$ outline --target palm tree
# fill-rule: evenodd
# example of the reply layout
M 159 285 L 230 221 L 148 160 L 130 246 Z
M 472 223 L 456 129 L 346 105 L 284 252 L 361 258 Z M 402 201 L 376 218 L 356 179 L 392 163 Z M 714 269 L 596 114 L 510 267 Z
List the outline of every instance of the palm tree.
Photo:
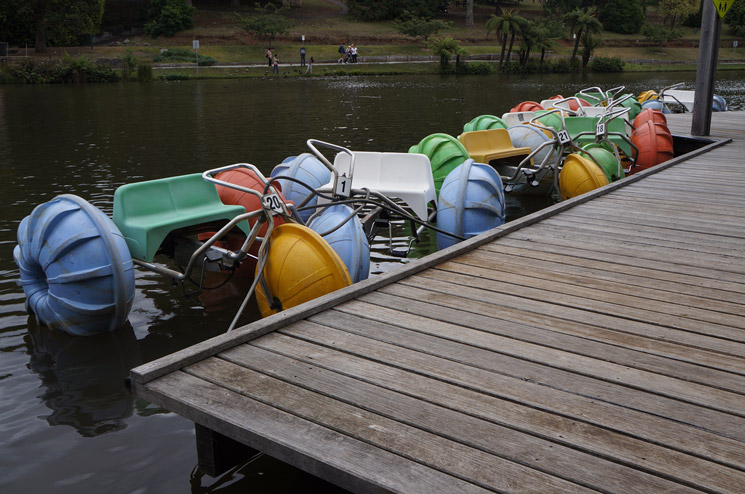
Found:
M 440 56 L 440 68 L 442 72 L 446 72 L 448 63 L 452 56 L 455 55 L 457 59 L 466 54 L 465 50 L 459 46 L 458 41 L 448 37 L 437 37 L 428 43 L 428 46 L 436 56 Z
M 582 62 L 583 72 L 585 72 L 590 58 L 593 52 L 600 44 L 600 40 L 593 38 L 592 34 L 589 30 L 583 31 L 582 40 L 583 47 L 582 58 Z
M 597 11 L 595 7 L 589 7 L 583 10 L 578 7 L 564 16 L 564 21 L 569 25 L 572 32 L 575 36 L 575 41 L 572 55 L 572 59 L 575 59 L 583 32 L 598 33 L 602 32 L 603 26 L 597 18 Z
M 507 38 L 511 35 L 511 40 L 509 50 L 507 54 L 507 60 L 510 57 L 515 36 L 527 22 L 527 20 L 511 10 L 505 10 L 501 16 L 493 15 L 488 19 L 485 25 L 487 32 L 487 38 L 490 32 L 494 31 L 497 35 L 502 37 L 502 43 L 500 59 L 500 69 L 504 61 L 507 42 Z
M 510 11 L 511 16 L 509 29 L 511 36 L 510 40 L 510 44 L 507 53 L 507 60 L 510 60 L 515 38 L 518 33 L 524 32 L 527 27 L 529 23 L 527 19 L 518 15 L 518 11 L 513 14 L 512 15 Z
M 536 48 L 536 43 L 538 32 L 537 26 L 530 22 L 528 22 L 521 31 L 521 35 L 522 39 L 520 59 L 522 65 L 526 66 L 528 62 L 531 50 Z
M 538 26 L 535 30 L 535 41 L 534 49 L 541 49 L 541 55 L 540 64 L 542 65 L 544 61 L 545 55 L 546 50 L 552 49 L 554 45 L 554 41 L 550 36 L 548 29 L 543 26 Z
M 508 24 L 505 18 L 492 14 L 485 24 L 487 31 L 486 38 L 491 33 L 489 32 L 494 31 L 497 37 L 502 38 L 500 60 L 500 68 L 502 65 L 506 49 L 506 43 L 508 35 Z

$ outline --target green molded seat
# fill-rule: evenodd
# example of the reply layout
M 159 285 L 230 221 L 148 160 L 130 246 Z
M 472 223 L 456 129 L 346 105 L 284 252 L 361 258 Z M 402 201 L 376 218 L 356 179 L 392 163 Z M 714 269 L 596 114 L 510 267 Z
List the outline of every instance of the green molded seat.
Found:
M 597 125 L 599 121 L 599 117 L 587 117 L 578 116 L 574 117 L 564 117 L 566 128 L 572 138 L 579 147 L 589 143 L 595 142 L 595 133 Z M 619 133 L 626 135 L 625 121 L 620 118 L 615 118 L 607 122 L 607 131 L 610 133 Z M 631 145 L 621 137 L 617 135 L 609 135 L 608 139 L 620 149 L 628 156 L 631 156 Z M 576 136 L 583 132 L 589 132 L 590 134 L 576 138 Z
M 230 221 L 235 217 L 246 212 L 242 205 L 226 205 L 221 202 L 214 184 L 206 181 L 198 173 L 123 185 L 117 189 L 114 196 L 113 220 L 124 236 L 132 257 L 149 262 L 152 261 L 160 245 L 170 232 L 178 229 L 221 220 Z M 247 235 L 251 229 L 246 220 L 238 225 Z

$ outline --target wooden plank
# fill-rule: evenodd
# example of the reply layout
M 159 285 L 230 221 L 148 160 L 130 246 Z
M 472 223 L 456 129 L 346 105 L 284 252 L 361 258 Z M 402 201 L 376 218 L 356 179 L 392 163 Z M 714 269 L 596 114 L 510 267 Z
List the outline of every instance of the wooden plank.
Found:
M 745 482 L 745 473 L 734 469 L 590 426 L 586 427 L 546 413 L 525 409 L 521 415 L 517 410 L 503 412 L 511 405 L 488 399 L 477 393 L 460 393 L 460 389 L 433 380 L 417 379 L 422 389 L 430 389 L 437 397 L 425 400 L 399 393 L 366 381 L 358 380 L 323 366 L 327 361 L 306 363 L 245 345 L 227 353 L 224 357 L 242 365 L 303 386 L 318 393 L 329 394 L 347 403 L 393 419 L 393 423 L 415 424 L 424 431 L 414 435 L 418 442 L 432 434 L 468 442 L 496 456 L 503 456 L 561 479 L 607 492 L 655 492 L 666 489 L 686 489 L 677 483 L 701 487 L 707 482 L 711 488 L 727 491 Z M 296 341 L 282 340 L 278 350 L 300 355 L 316 351 Z M 371 376 L 374 380 L 390 381 L 394 375 L 406 375 L 395 369 L 379 367 L 378 371 L 388 378 Z M 455 392 L 468 403 L 469 414 L 459 413 L 463 403 L 448 395 L 447 391 Z M 287 393 L 274 393 L 270 399 L 285 402 Z M 523 485 L 522 492 L 536 492 L 535 488 Z M 643 473 L 638 471 L 640 456 L 644 458 Z M 508 428 L 497 422 L 505 418 L 511 423 Z M 408 449 L 410 441 L 400 440 L 402 449 Z M 429 457 L 430 446 L 417 457 Z M 353 428 L 366 434 L 364 424 Z M 385 423 L 379 426 L 384 428 L 391 424 Z M 528 474 L 540 478 L 539 473 Z M 718 477 L 713 483 L 709 477 Z M 492 472 L 489 477 L 500 476 Z M 244 384 L 244 378 L 236 381 Z M 336 422 L 344 422 L 344 416 Z
M 694 265 L 703 269 L 720 270 L 727 270 L 731 265 L 744 264 L 745 256 L 736 254 L 736 249 L 724 249 L 718 250 L 714 247 L 708 249 L 704 246 L 697 246 L 677 243 L 672 240 L 654 239 L 649 237 L 641 238 L 638 232 L 636 236 L 620 234 L 613 230 L 609 230 L 605 232 L 562 228 L 544 224 L 540 230 L 526 230 L 523 236 L 513 236 L 517 239 L 529 239 L 534 242 L 549 243 L 553 242 L 558 245 L 565 245 L 572 241 L 577 245 L 587 249 L 609 254 L 611 258 L 618 255 L 630 257 L 654 260 L 662 259 L 671 264 Z M 727 272 L 738 273 L 745 280 L 745 267 L 740 270 Z M 692 259 L 687 262 L 686 258 Z
M 264 452 L 269 455 L 348 490 L 359 493 L 412 492 L 419 494 L 465 492 L 477 494 L 487 493 L 484 489 L 441 472 L 322 427 L 182 372 L 178 371 L 150 382 L 145 386 L 133 381 L 133 386 L 138 396 L 150 401 L 154 401 L 186 418 Z
M 382 292 L 430 302 L 445 307 L 454 308 L 476 313 L 489 314 L 499 318 L 499 312 L 507 308 L 540 314 L 551 319 L 564 320 L 580 324 L 587 324 L 619 332 L 665 341 L 672 341 L 680 344 L 742 358 L 744 353 L 742 344 L 732 341 L 656 325 L 630 319 L 619 318 L 596 312 L 535 300 L 529 300 L 513 295 L 455 285 L 444 281 L 421 277 L 412 277 L 396 285 L 382 288 Z M 550 320 L 546 327 L 552 327 Z
M 745 257 L 745 253 L 739 248 L 742 243 L 740 239 L 709 234 L 677 231 L 658 227 L 643 225 L 633 222 L 614 221 L 613 233 L 620 236 L 629 235 L 634 235 L 641 240 L 651 239 L 660 240 L 667 238 L 672 242 L 681 245 L 689 245 L 698 248 L 710 247 L 713 252 L 727 254 L 739 257 Z M 580 218 L 576 215 L 569 216 L 564 214 L 544 221 L 544 224 L 568 230 L 599 232 L 608 232 L 608 226 L 604 223 L 596 222 L 590 214 Z
M 716 288 L 712 286 L 700 287 L 693 283 L 696 279 L 690 277 L 675 275 L 659 271 L 653 271 L 596 260 L 585 258 L 582 253 L 560 252 L 547 252 L 521 246 L 514 247 L 505 240 L 493 248 L 486 246 L 476 251 L 469 252 L 467 256 L 498 255 L 503 255 L 507 254 L 522 258 L 526 263 L 533 264 L 536 268 L 554 269 L 564 272 L 568 268 L 576 267 L 578 273 L 584 276 L 590 276 L 601 279 L 617 280 L 632 286 L 657 287 L 661 290 L 675 294 L 679 293 L 699 297 L 709 303 L 722 302 L 739 306 L 742 300 L 742 294 Z M 521 245 L 531 245 L 526 242 Z
M 743 461 L 742 442 L 709 433 L 659 417 L 651 417 L 635 411 L 533 385 L 523 383 L 482 370 L 458 364 L 430 355 L 326 329 L 320 326 L 302 323 L 302 331 L 288 331 L 289 338 L 279 334 L 249 344 L 301 362 L 300 368 L 271 364 L 243 346 L 226 353 L 222 357 L 272 373 L 282 372 L 285 379 L 311 387 L 317 386 L 331 396 L 348 395 L 347 402 L 365 403 L 364 408 L 374 407 L 365 394 L 361 395 L 365 383 L 512 428 L 528 434 L 565 444 L 608 458 L 631 463 L 635 448 L 648 449 L 648 444 L 655 444 L 740 470 L 742 475 Z M 321 367 L 337 374 L 332 383 L 314 384 Z M 533 406 L 550 396 L 547 408 Z M 596 449 L 592 439 L 594 435 L 604 436 Z M 339 347 L 331 338 L 343 338 L 344 347 Z M 337 383 L 341 377 L 351 380 L 343 386 Z M 633 425 L 633 419 L 642 419 L 642 424 Z M 586 409 L 571 407 L 578 404 L 587 405 Z M 602 429 L 621 433 L 608 435 Z M 620 451 L 613 453 L 614 442 Z M 515 401 L 507 398 L 514 393 Z M 420 413 L 426 411 L 417 404 Z M 539 393 L 539 397 L 533 396 L 532 391 Z M 407 360 L 412 358 L 416 367 Z
M 609 273 L 602 269 L 593 269 L 560 263 L 527 258 L 509 253 L 480 250 L 463 255 L 448 263 L 463 264 L 496 270 L 501 272 L 540 278 L 613 293 L 618 297 L 642 297 L 647 300 L 673 303 L 703 310 L 725 314 L 740 315 L 743 311 L 743 305 L 711 299 L 685 293 L 669 291 L 669 289 L 679 289 L 679 285 L 661 287 L 658 282 L 634 276 L 621 276 L 614 273 Z
M 608 270 L 618 270 L 650 278 L 687 284 L 708 289 L 715 289 L 727 292 L 734 292 L 725 300 L 734 301 L 742 300 L 742 293 L 745 293 L 745 286 L 740 282 L 719 278 L 712 278 L 710 274 L 704 270 L 692 268 L 684 272 L 674 269 L 675 265 L 669 266 L 665 263 L 646 259 L 618 256 L 612 258 L 596 251 L 568 245 L 556 245 L 517 238 L 512 236 L 502 239 L 497 245 L 485 245 L 482 249 L 498 252 L 505 246 L 514 247 L 526 251 L 525 255 L 530 255 L 528 251 L 535 251 L 545 258 L 545 254 L 559 254 L 576 258 L 580 263 L 586 260 L 595 261 L 601 261 Z M 696 272 L 702 272 L 705 276 L 698 276 Z
M 730 332 L 741 341 L 745 341 L 745 317 L 742 313 L 730 314 L 684 305 L 672 300 L 650 300 L 637 294 L 633 288 L 623 297 L 618 292 L 585 285 L 580 282 L 576 284 L 568 283 L 561 279 L 554 279 L 537 272 L 529 276 L 522 273 L 510 273 L 497 268 L 481 265 L 474 266 L 454 261 L 449 261 L 433 269 L 454 274 L 452 281 L 464 284 L 463 277 L 481 278 L 486 281 L 478 285 L 499 291 L 508 285 L 515 287 L 513 294 L 533 299 L 552 301 L 590 310 L 599 310 L 607 314 L 613 314 L 705 334 L 725 336 L 719 331 Z M 734 327 L 737 331 L 731 332 Z
M 489 490 L 518 492 L 517 485 L 530 492 L 594 492 L 573 482 L 560 479 L 572 476 L 562 471 L 557 477 L 540 471 L 549 468 L 546 464 L 553 459 L 550 454 L 530 452 L 541 458 L 532 460 L 541 470 L 531 468 L 529 454 L 523 452 L 520 462 L 510 460 L 504 451 L 521 441 L 514 432 L 447 410 L 443 410 L 429 404 L 397 395 L 371 385 L 296 364 L 285 357 L 242 345 L 240 351 L 233 349 L 225 354 L 226 360 L 211 358 L 188 367 L 185 371 L 229 390 L 287 412 L 338 433 L 424 465 Z M 480 432 L 492 439 L 470 440 L 466 427 L 475 423 L 480 426 Z M 309 389 L 272 377 L 277 374 L 286 379 L 285 369 L 292 370 L 291 380 L 313 385 Z M 414 420 L 416 428 L 406 416 L 428 411 L 426 420 Z M 571 457 L 572 450 L 556 446 Z M 378 469 L 378 465 L 370 464 L 370 469 Z
M 601 355 L 607 360 L 660 373 L 665 369 L 672 375 L 707 384 L 707 380 L 697 381 L 697 379 L 711 379 L 718 383 L 739 378 L 731 375 L 722 375 L 719 371 L 742 375 L 745 364 L 741 358 L 682 345 L 672 341 L 664 341 L 618 332 L 587 324 L 569 322 L 529 312 L 500 307 L 490 313 L 480 314 L 432 304 L 418 300 L 399 297 L 380 292 L 376 292 L 339 306 L 333 310 L 347 312 L 364 309 L 364 317 L 383 323 L 394 321 L 399 317 L 409 321 L 407 315 L 411 314 L 446 323 L 444 331 L 463 342 L 469 335 L 458 327 L 463 326 L 521 341 L 531 342 L 588 356 Z M 495 351 L 506 353 L 505 342 L 500 342 Z M 695 365 L 696 373 L 689 367 L 690 363 Z M 440 325 L 434 324 L 432 331 L 436 330 Z
M 521 358 L 535 362 L 549 363 L 553 367 L 618 384 L 697 404 L 706 407 L 717 407 L 718 410 L 745 417 L 745 396 L 741 394 L 681 380 L 612 363 L 546 348 L 525 345 Z M 440 296 L 439 304 L 445 306 L 457 304 L 458 300 L 444 301 Z M 446 284 L 431 282 L 439 288 L 447 288 Z M 453 290 L 440 292 L 452 294 Z
M 468 314 L 462 314 L 463 324 L 440 321 L 438 310 L 436 306 L 431 310 L 438 318 L 432 319 L 416 314 L 403 314 L 398 317 L 403 322 L 398 326 L 379 322 L 375 324 L 376 331 L 373 335 L 369 330 L 372 311 L 366 309 L 363 321 L 355 321 L 355 315 L 326 313 L 314 316 L 311 321 L 396 346 L 435 356 L 457 364 L 437 362 L 441 369 L 433 375 L 441 379 L 449 379 L 455 384 L 481 389 L 479 383 L 488 383 L 498 396 L 547 410 L 559 410 L 563 414 L 582 420 L 588 420 L 608 426 L 605 418 L 616 417 L 616 413 L 603 407 L 597 408 L 588 401 L 612 404 L 623 408 L 622 415 L 627 416 L 629 404 L 638 411 L 660 416 L 719 434 L 733 435 L 733 431 L 740 431 L 743 418 L 654 394 L 649 391 L 610 385 L 593 376 L 582 375 L 561 368 L 553 363 L 519 358 L 527 352 L 511 350 L 515 346 L 505 348 L 497 338 L 464 329 L 471 328 L 477 319 Z M 636 424 L 642 418 L 635 418 L 623 432 L 632 433 Z M 429 361 L 425 361 L 417 371 L 427 374 Z M 745 436 L 744 432 L 731 436 L 741 441 Z M 405 354 L 414 362 L 419 362 L 415 355 Z M 472 368 L 488 371 L 485 376 Z M 410 329 L 411 333 L 400 330 L 403 325 Z M 306 339 L 306 334 L 291 333 Z

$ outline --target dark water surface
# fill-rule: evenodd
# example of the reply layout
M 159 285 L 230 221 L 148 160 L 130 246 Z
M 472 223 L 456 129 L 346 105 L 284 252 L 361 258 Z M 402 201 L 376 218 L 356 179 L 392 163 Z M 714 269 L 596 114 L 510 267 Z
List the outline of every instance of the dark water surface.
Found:
M 362 151 L 404 151 L 432 132 L 459 134 L 464 123 L 481 114 L 501 114 L 522 100 L 540 100 L 557 93 L 569 95 L 589 85 L 609 88 L 624 84 L 635 94 L 679 82 L 693 83 L 694 73 L 660 74 L 580 77 L 404 77 L 206 81 L 75 86 L 0 86 L 0 304 L 0 493 L 54 493 L 281 492 L 338 491 L 330 485 L 264 456 L 221 478 L 200 477 L 192 471 L 197 464 L 192 423 L 145 402 L 133 399 L 122 384 L 130 368 L 224 332 L 239 303 L 241 286 L 229 285 L 221 292 L 184 300 L 179 289 L 154 274 L 138 270 L 135 303 L 127 326 L 112 334 L 86 338 L 69 336 L 40 327 L 25 313 L 23 292 L 17 285 L 18 271 L 12 259 L 17 225 L 34 207 L 61 193 L 76 193 L 110 214 L 114 189 L 129 182 L 197 172 L 236 162 L 251 162 L 267 173 L 286 157 L 306 152 L 305 140 L 314 137 Z M 720 74 L 717 90 L 735 110 L 744 107 L 745 84 L 736 72 Z M 508 214 L 511 219 L 546 205 L 546 201 L 510 202 Z M 393 267 L 380 252 L 374 266 L 376 272 Z

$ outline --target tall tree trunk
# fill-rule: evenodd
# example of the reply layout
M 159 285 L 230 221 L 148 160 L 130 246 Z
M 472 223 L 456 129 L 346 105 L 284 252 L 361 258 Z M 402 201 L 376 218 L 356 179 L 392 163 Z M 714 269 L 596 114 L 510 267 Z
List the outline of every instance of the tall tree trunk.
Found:
M 502 43 L 500 58 L 500 65 L 499 63 L 500 68 L 502 67 L 505 56 L 507 37 L 509 36 L 505 33 L 503 36 Z
M 465 26 L 468 27 L 473 27 L 474 25 L 473 8 L 473 0 L 467 0 L 466 3 L 466 15 Z
M 545 48 L 542 48 L 541 52 L 540 65 L 543 65 L 545 53 Z
M 579 29 L 576 33 L 576 35 L 574 47 L 572 55 L 572 59 L 575 59 L 577 53 L 581 35 L 582 33 L 582 29 Z
M 37 3 L 36 22 L 35 49 L 36 53 L 45 53 L 47 46 L 47 34 L 46 36 L 47 21 L 46 17 L 47 15 L 46 8 L 47 4 L 46 0 L 42 0 Z
M 523 66 L 526 66 L 528 62 L 530 53 L 530 47 L 528 47 L 527 49 L 526 47 L 525 57 L 523 61 Z
M 513 47 L 514 42 L 516 35 L 516 31 L 513 31 L 511 36 L 509 48 L 507 54 L 507 61 L 509 62 L 511 58 L 511 54 Z

